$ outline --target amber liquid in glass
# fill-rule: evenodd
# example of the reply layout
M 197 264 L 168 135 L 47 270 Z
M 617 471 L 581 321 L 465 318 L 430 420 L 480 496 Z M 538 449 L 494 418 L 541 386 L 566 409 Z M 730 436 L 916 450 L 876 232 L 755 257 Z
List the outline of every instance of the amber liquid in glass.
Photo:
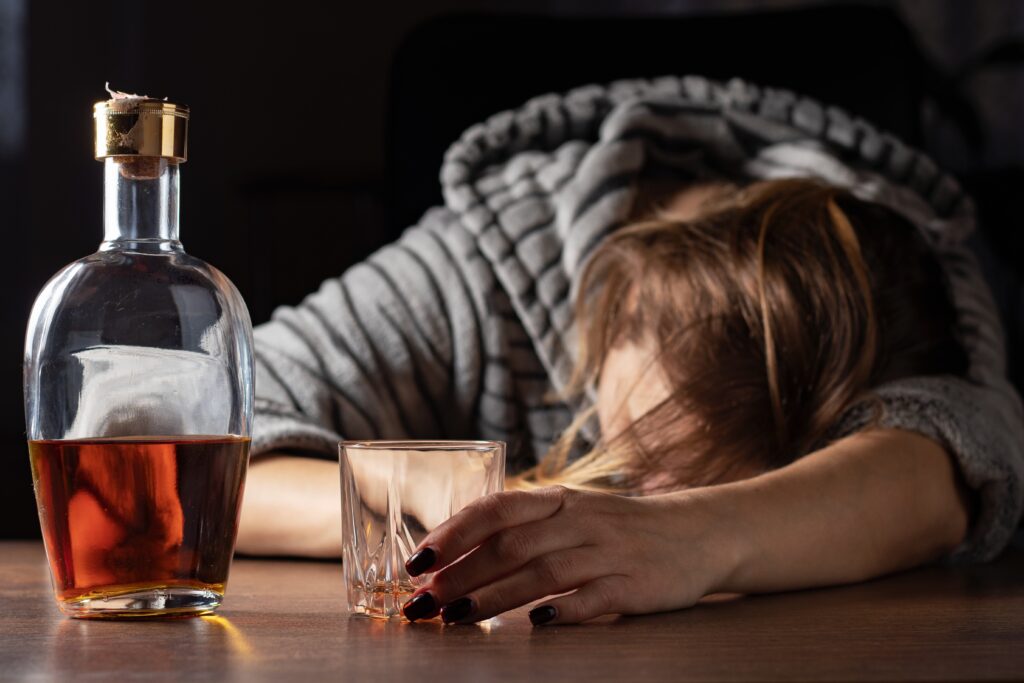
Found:
M 356 591 L 361 591 L 364 597 L 364 602 L 357 613 L 376 618 L 388 619 L 396 613 L 400 613 L 402 605 L 411 598 L 417 587 L 409 581 L 403 581 L 377 581 L 372 586 L 357 584 L 352 589 Z
M 29 448 L 43 533 L 59 603 L 64 611 L 73 612 L 75 603 L 88 604 L 120 596 L 145 595 L 159 613 L 174 611 L 177 603 L 182 613 L 203 613 L 197 606 L 216 607 L 223 594 L 235 541 L 250 440 L 231 436 L 155 437 L 29 441 Z M 147 615 L 137 602 L 132 606 L 132 614 Z M 208 596 L 189 601 L 181 596 Z M 125 616 L 112 609 L 110 616 Z

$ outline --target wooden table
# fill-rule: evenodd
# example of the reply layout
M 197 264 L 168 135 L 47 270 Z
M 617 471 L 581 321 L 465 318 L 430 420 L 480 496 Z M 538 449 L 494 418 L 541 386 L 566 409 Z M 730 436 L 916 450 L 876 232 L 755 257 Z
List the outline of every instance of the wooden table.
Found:
M 522 609 L 479 626 L 443 627 L 437 623 L 406 624 L 348 617 L 343 610 L 339 563 L 238 560 L 233 567 L 227 598 L 219 616 L 160 622 L 79 621 L 62 617 L 54 605 L 41 544 L 0 542 L 0 680 L 188 680 L 393 681 L 439 683 L 495 680 L 598 681 L 705 680 L 987 680 L 1024 679 L 1024 539 L 1018 540 L 999 563 L 973 568 L 928 568 L 856 586 L 709 602 L 685 611 L 566 627 L 531 628 Z

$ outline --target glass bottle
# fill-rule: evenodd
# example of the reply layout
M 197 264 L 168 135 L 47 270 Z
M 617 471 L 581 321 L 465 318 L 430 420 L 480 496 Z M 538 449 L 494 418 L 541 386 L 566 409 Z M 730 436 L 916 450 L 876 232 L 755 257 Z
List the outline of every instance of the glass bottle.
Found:
M 64 613 L 77 617 L 175 616 L 207 613 L 221 604 L 234 546 L 248 457 L 253 408 L 252 331 L 247 309 L 237 290 L 221 272 L 185 252 L 178 238 L 179 173 L 186 156 L 188 108 L 163 101 L 115 93 L 113 99 L 95 104 L 96 158 L 104 161 L 104 238 L 97 252 L 65 267 L 46 284 L 33 306 L 26 337 L 24 387 L 28 441 L 38 509 L 57 602 Z

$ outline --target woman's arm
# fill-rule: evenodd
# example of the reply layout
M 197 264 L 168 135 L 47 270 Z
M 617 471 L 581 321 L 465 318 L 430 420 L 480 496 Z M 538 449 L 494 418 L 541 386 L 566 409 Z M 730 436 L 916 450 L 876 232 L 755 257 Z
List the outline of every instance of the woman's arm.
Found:
M 466 242 L 472 238 L 449 211 L 428 211 L 421 223 L 337 278 L 330 279 L 298 305 L 276 308 L 271 320 L 255 328 L 255 415 L 252 438 L 253 456 L 274 452 L 321 454 L 335 461 L 339 439 L 422 438 L 473 433 L 483 362 L 483 325 L 490 322 L 483 312 L 486 271 L 468 265 Z
M 240 519 L 237 549 L 246 554 L 337 557 L 341 550 L 340 483 L 337 450 L 340 439 L 411 438 L 472 433 L 482 365 L 482 286 L 465 261 L 467 234 L 450 213 L 430 210 L 421 223 L 338 278 L 330 279 L 298 305 L 278 308 L 270 321 L 255 328 L 255 415 L 251 463 Z M 296 452 L 325 455 L 326 460 L 295 456 Z
M 560 488 L 499 494 L 476 501 L 427 536 L 409 565 L 418 570 L 439 570 L 409 604 L 406 615 L 425 617 L 448 605 L 443 615 L 448 621 L 476 621 L 546 596 L 578 590 L 549 601 L 530 614 L 536 622 L 571 623 L 610 613 L 643 613 L 687 607 L 709 593 L 774 591 L 859 581 L 934 560 L 953 549 L 964 536 L 969 516 L 950 458 L 938 443 L 908 431 L 884 430 L 856 434 L 776 471 L 741 482 L 638 499 L 567 491 Z
M 735 540 L 733 565 L 719 590 L 734 592 L 766 592 L 860 581 L 928 562 L 950 552 L 964 537 L 968 524 L 968 506 L 950 457 L 937 442 L 914 433 L 898 430 L 860 432 L 783 468 L 755 478 L 706 490 L 707 503 L 732 526 L 727 536 Z
M 281 555 L 315 557 L 339 557 L 341 553 L 340 486 L 338 462 L 271 453 L 254 460 L 248 471 L 236 545 L 237 552 L 255 555 Z
M 236 546 L 239 552 L 255 555 L 284 555 L 314 557 L 339 557 L 342 545 L 340 475 L 338 462 L 298 456 L 278 452 L 263 455 L 254 460 L 248 472 Z M 445 486 L 457 499 L 470 499 L 475 494 L 456 481 L 457 470 L 439 466 L 432 454 L 408 454 L 404 455 L 401 496 L 403 515 L 415 518 L 422 528 L 433 529 L 445 520 L 445 507 L 437 505 L 436 490 Z M 361 502 L 384 515 L 387 503 L 387 483 L 392 476 L 392 458 L 381 457 L 351 462 L 352 473 L 363 496 Z

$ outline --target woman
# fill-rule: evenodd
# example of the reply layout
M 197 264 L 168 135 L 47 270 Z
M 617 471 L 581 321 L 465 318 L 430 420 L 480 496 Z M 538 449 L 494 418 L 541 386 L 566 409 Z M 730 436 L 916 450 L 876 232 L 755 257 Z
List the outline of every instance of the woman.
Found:
M 928 159 L 863 123 L 787 93 L 688 77 L 619 83 L 538 98 L 470 130 L 449 151 L 441 175 L 447 207 L 429 212 L 417 228 L 257 330 L 258 419 L 239 540 L 242 552 L 335 556 L 339 551 L 337 439 L 487 437 L 509 441 L 517 489 L 476 502 L 431 532 L 409 562 L 410 573 L 436 572 L 404 609 L 411 620 L 441 613 L 446 622 L 475 621 L 553 594 L 530 614 L 534 624 L 579 622 L 606 613 L 639 613 L 686 607 L 708 593 L 772 591 L 861 580 L 941 558 L 982 561 L 998 554 L 1017 525 L 1022 506 L 1024 432 L 1019 399 L 1006 382 L 999 325 L 973 262 L 960 243 L 973 226 L 970 201 Z

